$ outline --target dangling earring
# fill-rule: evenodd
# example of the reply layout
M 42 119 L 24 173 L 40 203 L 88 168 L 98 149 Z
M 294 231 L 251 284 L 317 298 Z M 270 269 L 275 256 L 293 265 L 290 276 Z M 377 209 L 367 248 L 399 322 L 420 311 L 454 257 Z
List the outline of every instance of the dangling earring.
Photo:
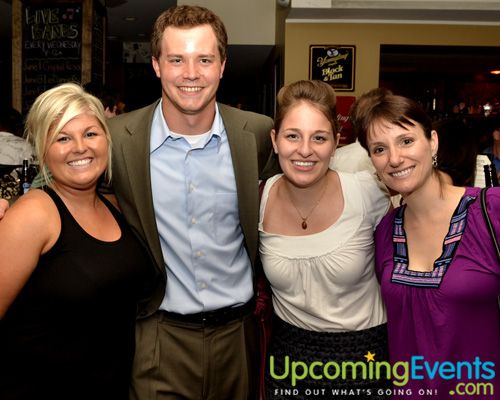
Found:
M 432 166 L 433 168 L 437 168 L 438 167 L 437 154 L 434 154 L 432 157 Z

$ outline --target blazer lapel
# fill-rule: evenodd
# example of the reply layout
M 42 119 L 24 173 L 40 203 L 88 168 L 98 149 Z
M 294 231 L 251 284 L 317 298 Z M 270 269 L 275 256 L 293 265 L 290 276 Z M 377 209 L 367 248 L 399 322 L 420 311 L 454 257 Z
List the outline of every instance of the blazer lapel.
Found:
M 125 128 L 130 135 L 123 139 L 121 148 L 124 161 L 121 166 L 126 169 L 126 175 L 128 176 L 130 192 L 129 195 L 133 197 L 132 201 L 135 206 L 140 226 L 139 228 L 151 250 L 156 262 L 163 272 L 164 263 L 155 218 L 152 195 L 150 171 L 150 136 L 153 114 L 158 103 L 158 101 L 145 109 L 142 115 L 136 115 L 126 123 Z
M 240 221 L 245 239 L 246 245 L 253 265 L 257 254 L 259 205 L 258 190 L 258 171 L 257 148 L 255 138 L 252 132 L 245 130 L 247 121 L 239 119 L 232 113 L 230 108 L 221 104 L 218 104 L 228 138 L 236 182 Z

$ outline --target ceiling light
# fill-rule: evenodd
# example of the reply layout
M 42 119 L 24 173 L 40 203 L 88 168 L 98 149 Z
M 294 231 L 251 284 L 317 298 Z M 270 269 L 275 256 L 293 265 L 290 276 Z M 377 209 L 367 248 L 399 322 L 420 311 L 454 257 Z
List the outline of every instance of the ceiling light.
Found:
M 490 71 L 490 73 L 496 75 L 500 75 L 500 70 L 494 70 Z

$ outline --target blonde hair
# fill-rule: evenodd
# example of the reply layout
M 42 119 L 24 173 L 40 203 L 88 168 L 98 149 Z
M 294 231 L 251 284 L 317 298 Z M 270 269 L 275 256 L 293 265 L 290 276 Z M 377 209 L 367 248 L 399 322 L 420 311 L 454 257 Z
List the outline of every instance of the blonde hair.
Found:
M 105 173 L 105 178 L 108 183 L 111 179 L 111 159 L 112 153 L 111 136 L 107 126 L 102 103 L 98 98 L 88 93 L 79 85 L 75 83 L 65 83 L 54 87 L 44 92 L 37 97 L 30 110 L 27 116 L 25 128 L 25 136 L 35 148 L 35 152 L 39 163 L 39 168 L 45 184 L 50 185 L 52 179 L 49 174 L 46 161 L 47 151 L 65 125 L 74 118 L 83 113 L 89 112 L 93 114 L 103 128 L 108 145 L 108 164 Z

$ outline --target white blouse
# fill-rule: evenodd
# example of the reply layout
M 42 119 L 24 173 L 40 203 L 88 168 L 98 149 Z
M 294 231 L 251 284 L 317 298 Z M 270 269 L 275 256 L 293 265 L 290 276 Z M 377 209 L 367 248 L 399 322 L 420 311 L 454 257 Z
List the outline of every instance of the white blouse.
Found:
M 260 253 L 265 273 L 272 286 L 274 311 L 283 320 L 295 326 L 308 330 L 334 332 L 359 330 L 371 328 L 386 322 L 386 315 L 374 269 L 374 229 L 388 210 L 390 205 L 388 194 L 381 191 L 372 175 L 365 171 L 354 173 L 337 172 L 339 176 L 344 200 L 344 208 L 340 217 L 334 224 L 322 232 L 303 236 L 290 236 L 268 233 L 263 230 L 264 213 L 270 189 L 281 178 L 282 174 L 275 175 L 267 181 L 262 195 L 259 224 L 260 240 Z

